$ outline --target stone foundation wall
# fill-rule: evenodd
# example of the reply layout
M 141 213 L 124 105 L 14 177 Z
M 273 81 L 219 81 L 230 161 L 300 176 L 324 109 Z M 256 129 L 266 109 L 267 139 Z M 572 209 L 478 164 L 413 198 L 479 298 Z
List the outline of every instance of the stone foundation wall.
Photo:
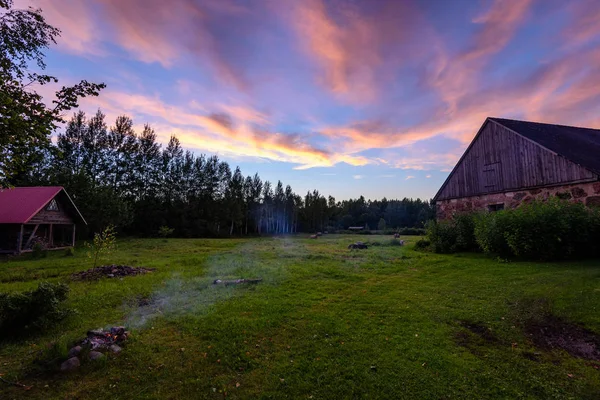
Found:
M 530 202 L 535 199 L 545 200 L 552 196 L 556 196 L 570 201 L 582 203 L 588 206 L 595 206 L 600 207 L 600 182 L 587 183 L 550 187 L 483 195 L 456 199 L 437 201 L 437 219 L 444 219 L 451 218 L 454 213 L 461 212 L 489 210 L 488 206 L 503 204 L 505 209 L 516 208 L 521 204 Z

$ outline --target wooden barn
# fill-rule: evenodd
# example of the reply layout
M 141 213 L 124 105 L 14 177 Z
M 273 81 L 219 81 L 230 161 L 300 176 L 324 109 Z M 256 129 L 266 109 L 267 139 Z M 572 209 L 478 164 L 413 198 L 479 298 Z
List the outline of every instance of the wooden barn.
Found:
M 450 218 L 453 213 L 474 210 L 486 210 L 493 211 L 516 207 L 520 204 L 535 199 L 548 199 L 551 195 L 583 203 L 589 206 L 600 206 L 600 130 L 496 118 L 486 119 L 473 140 L 435 196 L 438 219 Z
M 18 187 L 16 188 L 0 189 L 0 253 L 8 253 L 17 254 L 32 251 L 34 244 L 38 242 L 48 249 L 63 249 L 75 245 L 76 224 L 87 224 L 68 194 L 62 187 Z

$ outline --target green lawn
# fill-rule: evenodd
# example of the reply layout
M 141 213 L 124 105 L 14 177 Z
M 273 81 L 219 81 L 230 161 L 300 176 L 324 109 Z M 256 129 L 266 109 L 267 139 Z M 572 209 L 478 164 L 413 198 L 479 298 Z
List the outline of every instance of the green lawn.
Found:
M 83 249 L 77 249 L 75 257 L 65 257 L 62 252 L 37 260 L 15 258 L 0 264 L 0 291 L 19 291 L 35 288 L 40 280 L 68 282 L 71 288 L 68 305 L 79 312 L 42 336 L 11 343 L 0 343 L 0 372 L 5 379 L 33 386 L 29 391 L 0 382 L 0 398 L 79 399 L 149 399 L 244 398 L 339 399 L 351 398 L 412 399 L 515 399 L 519 398 L 560 399 L 598 399 L 600 391 L 600 363 L 576 358 L 563 351 L 536 348 L 525 331 L 528 321 L 547 312 L 600 333 L 600 261 L 559 263 L 499 262 L 479 254 L 438 255 L 411 250 L 416 238 L 406 237 L 411 243 L 406 247 L 380 246 L 353 252 L 345 247 L 354 240 L 387 242 L 388 236 L 327 236 L 313 240 L 302 237 L 225 240 L 191 239 L 122 240 L 107 262 L 157 268 L 153 274 L 92 282 L 69 282 L 69 274 L 91 267 Z M 43 365 L 68 350 L 67 346 L 90 329 L 126 324 L 133 332 L 122 353 L 103 362 L 87 363 L 74 373 L 60 373 Z M 254 286 L 236 287 L 212 286 L 213 279 L 262 277 L 265 281 Z M 150 300 L 150 305 L 140 306 L 141 299 Z

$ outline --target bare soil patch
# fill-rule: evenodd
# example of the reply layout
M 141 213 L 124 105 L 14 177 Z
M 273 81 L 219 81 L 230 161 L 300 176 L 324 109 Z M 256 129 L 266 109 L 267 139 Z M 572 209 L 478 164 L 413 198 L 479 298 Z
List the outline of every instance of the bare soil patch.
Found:
M 590 360 L 600 360 L 600 336 L 597 334 L 578 325 L 564 321 L 556 316 L 550 315 L 539 321 L 532 322 L 526 325 L 525 329 L 526 333 L 531 339 L 535 346 L 545 350 L 560 349 L 564 350 L 574 357 Z

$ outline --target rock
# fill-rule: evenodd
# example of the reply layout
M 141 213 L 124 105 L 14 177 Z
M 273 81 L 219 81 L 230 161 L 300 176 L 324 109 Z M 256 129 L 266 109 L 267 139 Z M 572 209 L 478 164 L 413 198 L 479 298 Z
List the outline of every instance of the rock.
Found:
M 520 193 L 515 194 L 513 198 L 515 201 L 519 201 L 523 199 L 527 196 L 527 194 L 523 192 L 518 192 Z
M 575 199 L 581 198 L 587 196 L 587 193 L 583 188 L 577 187 L 571 189 L 571 193 Z
M 600 207 L 600 196 L 591 196 L 586 199 L 586 205 L 589 207 Z
M 80 367 L 80 362 L 78 358 L 76 357 L 72 357 L 62 363 L 60 369 L 61 371 L 66 372 L 74 370 Z
M 104 330 L 102 328 L 98 328 L 98 329 L 88 331 L 87 334 L 90 335 L 103 336 L 104 334 Z
M 100 352 L 96 351 L 90 351 L 88 355 L 91 360 L 98 360 L 106 356 Z
M 119 346 L 115 344 L 114 344 L 109 347 L 109 349 L 110 351 L 116 354 L 119 354 L 122 350 L 123 349 Z
M 81 346 L 78 345 L 70 349 L 67 356 L 68 358 L 72 358 L 78 356 L 80 353 L 82 349 Z

